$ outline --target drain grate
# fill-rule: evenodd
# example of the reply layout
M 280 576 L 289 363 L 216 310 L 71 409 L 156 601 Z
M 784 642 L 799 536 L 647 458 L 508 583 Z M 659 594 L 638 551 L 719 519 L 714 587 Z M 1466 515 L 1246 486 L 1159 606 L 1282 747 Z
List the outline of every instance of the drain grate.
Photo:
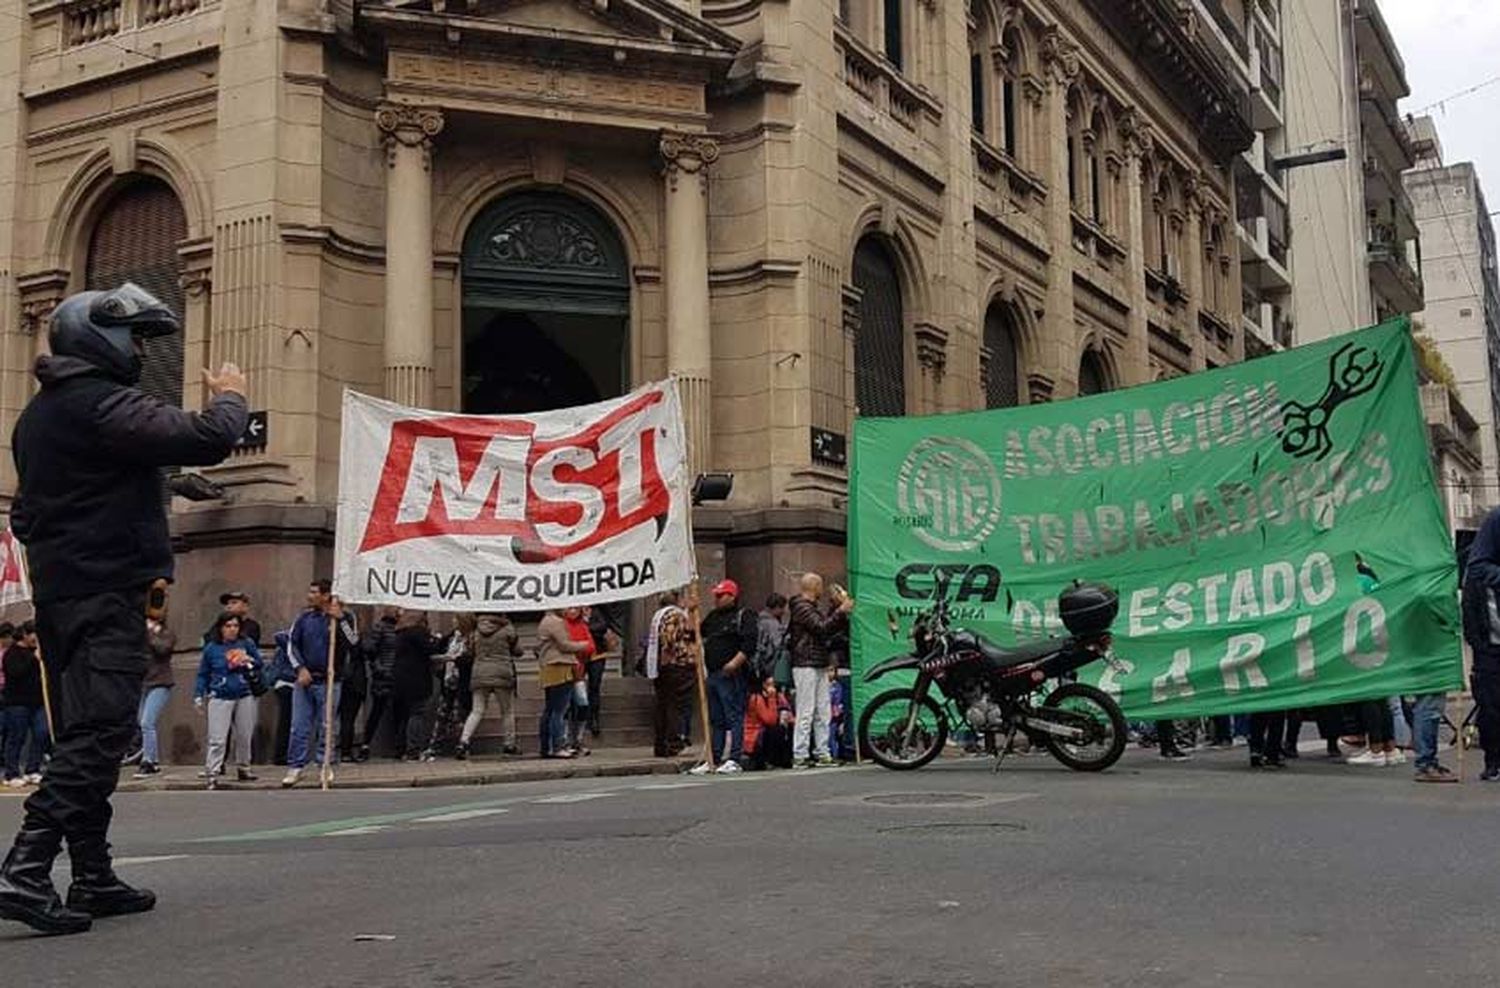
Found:
M 891 793 L 870 795 L 863 797 L 863 802 L 879 805 L 902 806 L 947 806 L 987 802 L 987 796 L 964 793 Z

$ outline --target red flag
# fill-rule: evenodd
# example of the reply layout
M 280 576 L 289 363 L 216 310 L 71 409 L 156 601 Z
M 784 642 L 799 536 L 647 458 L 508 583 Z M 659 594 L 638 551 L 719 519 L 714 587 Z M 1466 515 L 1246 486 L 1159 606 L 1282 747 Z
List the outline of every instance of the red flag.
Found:
M 31 591 L 20 544 L 7 525 L 0 533 L 0 606 L 24 603 L 31 601 Z

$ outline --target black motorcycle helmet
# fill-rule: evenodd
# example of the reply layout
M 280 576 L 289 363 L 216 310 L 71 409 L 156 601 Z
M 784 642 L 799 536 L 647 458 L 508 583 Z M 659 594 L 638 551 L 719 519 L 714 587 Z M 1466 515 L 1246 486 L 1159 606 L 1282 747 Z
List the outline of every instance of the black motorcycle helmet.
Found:
M 142 367 L 139 341 L 173 334 L 181 329 L 179 319 L 165 304 L 135 284 L 128 282 L 111 291 L 87 291 L 72 295 L 59 304 L 52 316 L 49 337 L 52 354 L 83 360 L 122 384 L 133 385 L 139 381 Z

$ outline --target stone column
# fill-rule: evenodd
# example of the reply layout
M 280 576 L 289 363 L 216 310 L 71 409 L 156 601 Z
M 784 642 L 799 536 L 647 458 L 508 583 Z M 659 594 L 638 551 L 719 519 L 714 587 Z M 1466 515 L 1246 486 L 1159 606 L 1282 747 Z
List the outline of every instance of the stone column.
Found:
M 1078 349 L 1073 280 L 1074 266 L 1071 205 L 1069 197 L 1069 162 L 1067 152 L 1067 93 L 1079 70 L 1076 48 L 1054 27 L 1044 35 L 1041 47 L 1047 85 L 1045 129 L 1051 152 L 1044 155 L 1048 165 L 1047 173 L 1046 232 L 1051 253 L 1048 260 L 1045 312 L 1046 329 L 1040 349 L 1040 370 L 1056 381 L 1062 398 L 1075 395 L 1078 372 Z
M 1150 382 L 1150 359 L 1149 306 L 1145 278 L 1145 204 L 1148 193 L 1145 188 L 1145 163 L 1153 145 L 1153 138 L 1147 125 L 1133 109 L 1122 122 L 1126 155 L 1125 180 L 1127 259 L 1126 263 L 1127 299 L 1129 304 L 1126 373 L 1130 384 Z
M 406 405 L 429 407 L 432 401 L 434 357 L 432 211 L 431 200 L 431 140 L 442 130 L 445 120 L 438 109 L 384 103 L 376 110 L 376 122 L 382 133 L 387 152 L 385 323 L 384 350 L 384 388 L 387 399 Z
M 665 180 L 665 272 L 669 372 L 678 378 L 689 442 L 690 469 L 695 476 L 711 466 L 711 340 L 708 277 L 708 169 L 719 156 L 719 144 L 707 135 L 667 131 L 661 135 L 659 146 Z
M 1185 317 L 1192 346 L 1192 368 L 1195 372 L 1206 368 L 1206 350 L 1200 317 L 1200 312 L 1206 298 L 1203 259 L 1203 217 L 1204 205 L 1200 177 L 1190 174 L 1185 180 L 1183 198 L 1186 216 L 1182 262 L 1186 293 L 1188 297 L 1185 307 Z

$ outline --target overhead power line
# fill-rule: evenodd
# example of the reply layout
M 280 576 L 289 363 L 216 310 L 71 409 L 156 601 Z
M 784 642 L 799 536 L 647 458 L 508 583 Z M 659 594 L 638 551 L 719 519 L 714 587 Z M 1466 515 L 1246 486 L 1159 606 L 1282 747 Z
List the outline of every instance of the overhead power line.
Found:
M 1500 84 L 1500 75 L 1497 75 L 1467 88 L 1449 95 L 1420 108 L 1410 112 L 1414 115 L 1419 115 L 1433 109 L 1444 107 L 1446 104 L 1467 96 L 1493 85 Z

